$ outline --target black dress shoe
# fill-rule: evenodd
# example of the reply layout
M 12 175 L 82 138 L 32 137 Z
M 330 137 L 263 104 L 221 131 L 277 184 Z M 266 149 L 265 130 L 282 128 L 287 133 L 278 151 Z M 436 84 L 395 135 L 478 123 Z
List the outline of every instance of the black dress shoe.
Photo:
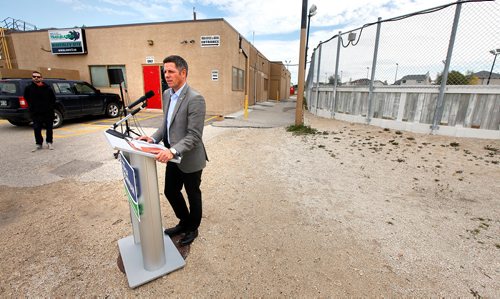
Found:
M 174 227 L 165 229 L 164 232 L 167 235 L 171 237 L 173 237 L 180 234 L 184 233 L 184 230 L 182 226 L 178 225 L 177 225 Z
M 187 232 L 186 233 L 185 235 L 179 242 L 181 246 L 185 246 L 191 244 L 195 239 L 198 235 L 198 230 L 196 230 Z

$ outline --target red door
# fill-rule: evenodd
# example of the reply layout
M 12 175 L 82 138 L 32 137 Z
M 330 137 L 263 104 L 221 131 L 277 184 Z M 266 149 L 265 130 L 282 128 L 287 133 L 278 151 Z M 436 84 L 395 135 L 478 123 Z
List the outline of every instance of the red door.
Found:
M 143 68 L 144 92 L 145 93 L 151 90 L 156 94 L 148 100 L 147 104 L 147 108 L 160 109 L 162 108 L 162 98 L 161 87 L 160 66 L 156 65 L 144 65 Z

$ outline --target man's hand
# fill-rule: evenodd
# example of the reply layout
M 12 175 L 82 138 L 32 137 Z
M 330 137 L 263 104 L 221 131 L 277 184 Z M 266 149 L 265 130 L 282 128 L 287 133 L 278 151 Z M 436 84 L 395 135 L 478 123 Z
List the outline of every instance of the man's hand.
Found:
M 166 163 L 174 157 L 173 153 L 168 149 L 167 149 L 159 152 L 155 157 L 155 158 L 158 162 L 165 163 Z
M 137 140 L 140 140 L 145 141 L 149 143 L 154 143 L 153 139 L 147 136 L 143 136 L 145 135 L 134 138 Z

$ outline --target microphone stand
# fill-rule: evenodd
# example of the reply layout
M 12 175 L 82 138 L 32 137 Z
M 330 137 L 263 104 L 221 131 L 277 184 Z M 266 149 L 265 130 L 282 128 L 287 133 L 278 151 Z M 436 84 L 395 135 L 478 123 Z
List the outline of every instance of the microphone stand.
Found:
M 125 104 L 124 98 L 123 95 L 122 85 L 123 81 L 119 84 L 121 99 L 122 97 L 123 112 L 125 116 L 126 114 L 125 121 L 125 134 L 130 137 L 131 137 L 131 134 L 129 133 L 134 133 L 135 135 L 140 136 L 140 134 L 139 134 L 129 127 L 128 118 L 131 118 L 126 116 L 131 115 L 129 114 L 127 115 L 128 110 Z M 117 129 L 115 125 L 113 129 Z M 123 122 L 119 122 L 120 124 Z M 137 110 L 136 114 L 138 112 Z
M 120 120 L 114 124 L 113 125 L 113 129 L 116 129 L 121 123 L 126 122 L 127 122 L 129 118 L 136 114 L 147 106 L 147 103 L 145 102 L 141 105 L 142 106 L 138 108 L 129 113 L 128 115 Z M 130 137 L 129 134 L 128 136 Z
M 131 132 L 132 132 L 138 136 L 141 136 L 128 127 L 128 119 L 133 116 L 139 112 L 147 106 L 147 102 L 145 100 L 144 103 L 138 108 L 137 108 L 129 113 L 123 118 L 117 122 L 113 124 L 111 128 L 106 131 L 110 134 L 123 139 L 131 138 L 130 133 Z M 124 121 L 126 125 L 126 129 L 125 133 L 116 131 L 116 128 L 122 124 Z M 117 159 L 120 151 L 116 151 L 118 152 L 113 153 L 114 158 Z M 127 110 L 125 106 L 122 108 L 124 109 L 124 113 L 127 113 Z

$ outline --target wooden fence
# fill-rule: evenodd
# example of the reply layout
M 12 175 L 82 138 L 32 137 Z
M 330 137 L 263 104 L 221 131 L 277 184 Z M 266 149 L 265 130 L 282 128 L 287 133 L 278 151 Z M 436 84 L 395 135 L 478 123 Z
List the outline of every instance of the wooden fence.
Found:
M 374 86 L 372 108 L 372 115 L 368 116 L 368 102 L 369 90 L 368 86 L 340 86 L 336 88 L 335 95 L 333 85 L 319 85 L 308 89 L 306 97 L 309 111 L 320 116 L 362 123 L 368 123 L 373 125 L 422 133 L 431 133 L 452 136 L 500 139 L 500 86 L 494 85 L 487 86 L 471 85 L 450 85 L 446 87 L 443 113 L 437 129 L 431 130 L 439 92 L 439 86 L 433 85 L 403 86 Z

